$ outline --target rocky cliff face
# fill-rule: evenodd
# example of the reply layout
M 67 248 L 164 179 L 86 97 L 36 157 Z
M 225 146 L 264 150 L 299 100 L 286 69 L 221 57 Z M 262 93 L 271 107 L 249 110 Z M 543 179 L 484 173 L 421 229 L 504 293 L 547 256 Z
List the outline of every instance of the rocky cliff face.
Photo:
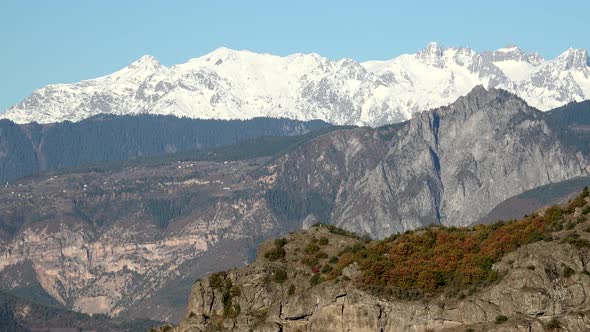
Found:
M 376 294 L 362 289 L 363 265 L 352 261 L 335 280 L 313 282 L 313 275 L 325 275 L 325 267 L 338 255 L 358 243 L 357 239 L 335 234 L 324 227 L 317 227 L 287 236 L 283 241 L 284 259 L 271 260 L 267 254 L 276 244 L 270 241 L 260 247 L 258 259 L 248 267 L 214 275 L 196 282 L 190 294 L 187 317 L 174 331 L 181 332 L 208 331 L 360 331 L 545 331 L 560 327 L 568 331 L 587 331 L 590 327 L 590 303 L 586 295 L 590 289 L 588 239 L 587 229 L 590 224 L 590 208 L 579 207 L 572 214 L 561 217 L 559 223 L 574 223 L 565 230 L 553 232 L 552 237 L 517 248 L 507 254 L 491 267 L 501 278 L 485 287 L 466 291 L 458 296 L 434 293 L 419 300 L 392 299 L 384 292 Z M 309 246 L 309 241 L 314 238 L 326 240 L 320 252 L 325 252 L 327 257 L 320 260 L 321 271 L 311 271 L 303 258 Z M 586 198 L 584 204 L 590 207 L 590 199 Z
M 510 197 L 538 186 L 590 174 L 589 157 L 581 149 L 560 139 L 562 129 L 556 130 L 546 115 L 530 107 L 521 99 L 505 91 L 476 87 L 473 91 L 451 105 L 419 114 L 406 123 L 374 130 L 366 129 L 331 133 L 278 160 L 277 183 L 285 188 L 293 188 L 294 196 L 318 192 L 330 205 L 330 222 L 347 229 L 381 238 L 393 233 L 424 226 L 433 223 L 447 225 L 466 225 L 481 218 L 495 206 Z
M 243 163 L 178 163 L 157 167 L 139 167 L 112 174 L 87 173 L 45 177 L 3 188 L 1 194 L 2 241 L 0 245 L 0 278 L 3 288 L 19 293 L 36 285 L 37 298 L 48 295 L 61 305 L 85 313 L 102 313 L 114 316 L 138 317 L 156 316 L 163 320 L 176 320 L 174 306 L 182 312 L 178 298 L 183 298 L 195 276 L 208 272 L 243 264 L 252 257 L 247 248 L 254 248 L 260 239 L 289 230 L 289 226 L 281 223 L 268 209 L 257 188 L 265 185 L 264 181 L 250 177 L 248 173 L 260 166 L 255 161 Z M 162 288 L 175 291 L 158 293 Z M 249 196 L 243 190 L 253 190 Z

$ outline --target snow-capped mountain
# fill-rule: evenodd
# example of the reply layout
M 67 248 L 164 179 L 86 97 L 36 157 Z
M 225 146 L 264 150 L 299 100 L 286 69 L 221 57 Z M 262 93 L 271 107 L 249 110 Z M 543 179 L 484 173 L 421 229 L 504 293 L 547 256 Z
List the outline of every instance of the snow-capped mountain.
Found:
M 586 49 L 569 49 L 555 59 L 546 60 L 536 53 L 526 53 L 514 45 L 496 51 L 479 53 L 469 48 L 446 48 L 436 43 L 429 43 L 423 50 L 384 61 L 371 61 L 360 63 L 350 59 L 332 61 L 317 54 L 293 54 L 285 57 L 221 48 L 182 64 L 166 67 L 150 56 L 145 56 L 113 74 L 72 84 L 52 84 L 36 90 L 27 98 L 0 115 L 19 123 L 33 122 L 46 123 L 66 120 L 77 121 L 99 113 L 128 114 L 146 113 L 155 114 L 170 114 L 194 118 L 243 119 L 262 116 L 284 117 L 302 120 L 319 119 L 333 123 L 376 126 L 408 119 L 415 112 L 447 104 L 464 95 L 477 85 L 504 89 L 515 93 L 537 108 L 547 110 L 574 100 L 578 101 L 590 98 L 590 62 Z

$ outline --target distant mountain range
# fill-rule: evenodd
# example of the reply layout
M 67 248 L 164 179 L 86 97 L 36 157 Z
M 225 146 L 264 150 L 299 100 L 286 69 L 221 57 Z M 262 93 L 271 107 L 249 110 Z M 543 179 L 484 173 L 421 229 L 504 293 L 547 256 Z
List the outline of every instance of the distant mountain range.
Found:
M 78 121 L 100 113 L 125 115 L 134 114 L 168 114 L 184 117 L 207 119 L 247 119 L 257 117 L 283 117 L 301 120 L 319 119 L 334 124 L 379 126 L 409 119 L 413 113 L 449 104 L 479 84 L 487 88 L 500 88 L 514 93 L 522 98 L 530 105 L 542 110 L 548 110 L 573 101 L 580 101 L 590 98 L 590 70 L 587 50 L 570 48 L 553 60 L 546 60 L 537 53 L 527 53 L 513 45 L 491 52 L 479 53 L 469 48 L 446 48 L 436 43 L 429 43 L 424 49 L 414 54 L 407 54 L 385 61 L 371 61 L 360 63 L 350 59 L 330 60 L 317 54 L 293 54 L 286 57 L 220 48 L 206 55 L 192 59 L 183 64 L 166 67 L 150 56 L 145 56 L 113 74 L 72 84 L 53 84 L 38 89 L 20 103 L 11 107 L 0 116 L 21 123 L 35 122 L 48 123 L 67 120 Z

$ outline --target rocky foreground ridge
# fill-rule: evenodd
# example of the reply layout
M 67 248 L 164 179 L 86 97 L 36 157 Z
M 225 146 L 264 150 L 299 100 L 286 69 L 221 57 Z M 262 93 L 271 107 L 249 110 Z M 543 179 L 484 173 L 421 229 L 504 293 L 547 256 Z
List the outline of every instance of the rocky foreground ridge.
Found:
M 565 205 L 545 208 L 520 220 L 470 228 L 448 228 L 436 226 L 391 237 L 381 241 L 369 241 L 332 226 L 315 226 L 263 244 L 254 263 L 244 268 L 218 273 L 196 281 L 192 288 L 186 318 L 172 331 L 181 332 L 204 331 L 501 331 L 543 331 L 547 330 L 586 331 L 590 329 L 590 302 L 587 295 L 590 290 L 590 274 L 587 266 L 590 261 L 590 198 L 587 187 L 582 194 Z M 172 330 L 169 325 L 160 330 Z

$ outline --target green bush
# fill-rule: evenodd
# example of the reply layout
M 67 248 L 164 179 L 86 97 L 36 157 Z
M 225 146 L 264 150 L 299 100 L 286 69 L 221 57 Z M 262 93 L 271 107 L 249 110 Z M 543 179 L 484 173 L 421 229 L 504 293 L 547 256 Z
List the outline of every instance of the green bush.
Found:
M 357 239 L 360 237 L 358 235 L 352 232 L 337 227 L 333 225 L 328 225 L 326 226 L 330 232 L 331 233 L 338 235 L 349 237 Z
M 284 247 L 287 243 L 288 242 L 286 238 L 278 238 L 280 239 L 275 239 L 274 243 L 276 247 Z
M 326 274 L 332 271 L 333 269 L 333 267 L 331 265 L 327 264 L 323 266 L 321 270 L 322 273 Z
M 556 222 L 561 220 L 564 214 L 564 211 L 559 206 L 555 205 L 547 209 L 544 216 L 544 219 L 549 222 Z
M 319 240 L 319 245 L 324 246 L 328 244 L 329 242 L 328 238 L 324 237 L 321 237 Z
M 239 297 L 241 294 L 241 290 L 239 286 L 235 285 L 230 288 L 230 295 L 233 297 Z
M 319 259 L 316 257 L 305 257 L 300 261 L 305 265 L 311 267 L 315 266 L 319 263 Z
M 505 323 L 508 319 L 508 317 L 503 315 L 498 315 L 495 320 L 495 324 L 500 324 Z
M 295 286 L 292 284 L 291 284 L 288 289 L 288 295 L 294 295 L 295 293 Z
M 553 330 L 561 328 L 561 324 L 559 320 L 556 318 L 552 318 L 545 326 L 545 328 L 549 330 Z
M 328 258 L 328 254 L 322 251 L 319 251 L 316 255 L 317 258 L 320 259 L 324 259 Z
M 286 255 L 285 249 L 276 247 L 270 250 L 265 253 L 265 258 L 266 258 L 271 261 L 275 261 L 284 258 Z
M 354 253 L 356 253 L 364 249 L 366 247 L 361 243 L 355 243 L 351 248 L 351 252 Z
M 287 278 L 287 273 L 285 270 L 279 269 L 274 272 L 273 279 L 275 282 L 281 284 L 285 282 Z
M 566 265 L 562 263 L 563 272 L 563 276 L 566 278 L 568 278 L 574 275 L 575 273 L 575 271 L 573 269 Z
M 313 243 L 309 243 L 305 248 L 305 253 L 309 254 L 313 254 L 319 251 L 319 246 Z
M 222 290 L 224 286 L 224 279 L 225 275 L 223 272 L 219 272 L 213 274 L 209 276 L 209 280 L 210 286 L 214 289 L 218 290 Z
M 237 304 L 232 306 L 233 305 L 225 306 L 224 304 L 223 317 L 226 318 L 235 318 L 240 314 L 241 310 L 240 306 Z
M 310 282 L 311 286 L 315 286 L 321 283 L 325 280 L 320 274 L 315 274 L 310 278 Z
M 568 243 L 574 246 L 579 249 L 584 248 L 590 248 L 590 243 L 588 240 L 584 239 L 580 239 L 578 234 L 574 233 L 571 233 L 565 238 L 560 242 L 564 243 Z
M 274 243 L 275 247 L 266 252 L 264 256 L 269 260 L 271 261 L 275 261 L 284 258 L 286 255 L 286 251 L 285 253 L 284 247 L 288 241 L 284 238 L 279 238 L 274 241 Z

